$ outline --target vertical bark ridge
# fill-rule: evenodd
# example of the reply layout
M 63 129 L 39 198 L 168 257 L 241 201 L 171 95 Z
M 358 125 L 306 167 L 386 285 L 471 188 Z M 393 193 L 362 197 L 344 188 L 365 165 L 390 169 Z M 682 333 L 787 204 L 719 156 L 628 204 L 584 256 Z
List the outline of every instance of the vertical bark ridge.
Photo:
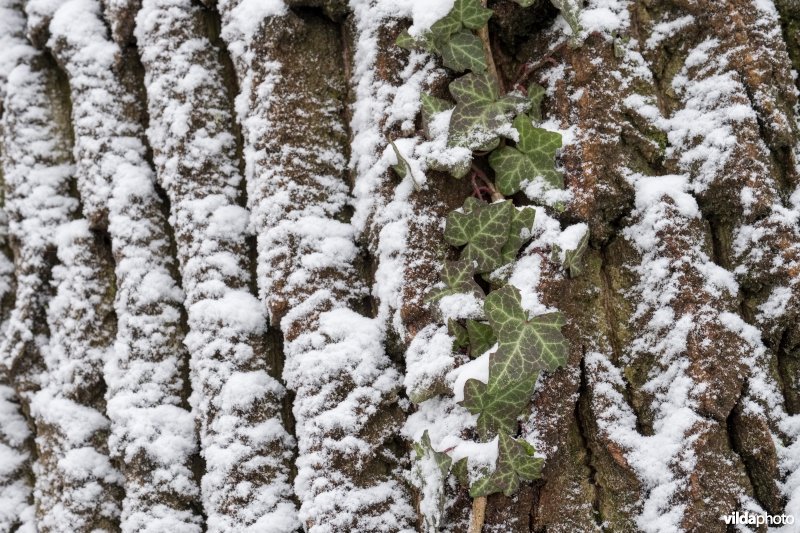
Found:
M 204 32 L 202 13 L 187 0 L 146 0 L 138 14 L 135 33 L 144 66 L 150 121 L 148 132 L 158 177 L 170 199 L 170 223 L 174 229 L 188 313 L 189 333 L 185 339 L 190 352 L 194 408 L 200 427 L 200 443 L 206 467 L 201 489 L 208 531 L 291 529 L 295 517 L 292 504 L 286 501 L 284 485 L 280 481 L 281 469 L 290 456 L 293 440 L 281 423 L 280 408 L 285 388 L 269 374 L 264 345 L 265 311 L 249 290 L 252 284 L 246 238 L 249 212 L 237 205 L 241 177 L 236 156 L 233 120 L 216 52 Z
M 338 26 L 312 11 L 263 10 L 255 13 L 246 1 L 222 3 L 223 35 L 228 41 L 242 88 L 236 104 L 245 139 L 246 174 L 253 227 L 258 236 L 258 288 L 272 320 L 284 332 L 286 361 L 283 377 L 295 394 L 293 409 L 299 443 L 295 489 L 301 503 L 298 517 L 309 531 L 369 531 L 380 528 L 395 532 L 406 528 L 410 510 L 406 490 L 394 471 L 397 461 L 390 450 L 381 451 L 397 430 L 400 414 L 396 404 L 398 376 L 381 345 L 382 334 L 378 323 L 355 312 L 367 291 L 359 273 L 355 232 L 348 220 L 349 189 L 346 178 L 348 128 L 343 120 L 346 97 L 341 32 Z
M 197 510 L 199 486 L 192 472 L 192 457 L 197 448 L 193 417 L 186 409 L 184 374 L 189 359 L 183 344 L 184 331 L 181 322 L 183 294 L 174 275 L 176 267 L 167 236 L 162 203 L 154 187 L 154 173 L 145 159 L 144 130 L 139 121 L 140 104 L 127 76 L 120 48 L 108 38 L 97 0 L 71 0 L 58 9 L 50 26 L 52 34 L 49 44 L 68 75 L 71 87 L 76 144 L 77 176 L 87 190 L 106 191 L 107 198 L 83 204 L 85 215 L 95 224 L 108 227 L 115 261 L 116 291 L 114 306 L 118 322 L 116 340 L 105 363 L 108 402 L 107 413 L 112 423 L 109 446 L 125 477 L 125 497 L 122 503 L 121 530 L 126 531 L 168 530 L 201 532 L 201 517 Z
M 105 384 L 102 370 L 116 332 L 113 304 L 114 292 L 112 258 L 104 252 L 100 236 L 90 230 L 87 220 L 81 219 L 59 227 L 55 238 L 59 263 L 53 270 L 53 282 L 57 291 L 48 304 L 47 317 L 50 339 L 45 354 L 46 378 L 31 405 L 36 421 L 39 462 L 35 468 L 38 521 L 37 526 L 40 531 L 82 532 L 118 530 L 123 477 L 111 463 L 108 450 L 109 421 L 105 415 Z

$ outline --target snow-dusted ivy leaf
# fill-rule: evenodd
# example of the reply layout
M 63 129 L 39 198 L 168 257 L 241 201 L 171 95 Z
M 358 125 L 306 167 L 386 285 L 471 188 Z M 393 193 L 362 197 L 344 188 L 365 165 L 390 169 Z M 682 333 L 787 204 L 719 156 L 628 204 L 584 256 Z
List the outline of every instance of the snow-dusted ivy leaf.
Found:
M 435 45 L 432 36 L 429 32 L 419 37 L 415 37 L 411 35 L 405 30 L 399 34 L 394 43 L 399 47 L 409 51 L 422 50 L 429 52 L 435 52 Z
M 509 263 L 514 261 L 521 246 L 530 238 L 536 212 L 534 208 L 528 207 L 520 209 L 516 209 L 512 216 L 509 226 L 508 238 L 501 251 L 503 263 Z
M 471 261 L 463 260 L 457 261 L 446 261 L 443 266 L 441 277 L 446 286 L 445 287 L 433 289 L 425 300 L 432 303 L 446 296 L 464 293 L 470 293 L 474 295 L 478 298 L 483 298 L 484 294 L 481 288 L 476 282 L 474 278 L 475 273 Z
M 491 326 L 487 324 L 470 319 L 466 320 L 466 332 L 468 337 L 468 341 L 470 349 L 470 356 L 474 358 L 480 356 L 493 346 L 497 341 Z
M 502 432 L 499 436 L 498 449 L 498 458 L 494 472 L 474 482 L 470 488 L 470 496 L 474 498 L 499 492 L 503 492 L 507 496 L 513 495 L 518 489 L 521 482 L 534 480 L 540 477 L 543 464 L 543 459 L 535 457 L 535 450 L 532 445 L 522 439 L 515 439 Z
M 543 178 L 551 188 L 564 188 L 563 176 L 555 167 L 555 159 L 556 151 L 562 146 L 561 134 L 532 126 L 530 117 L 524 114 L 517 116 L 513 123 L 514 127 L 519 133 L 519 140 L 515 148 L 507 146 L 490 154 L 489 162 L 496 174 L 496 184 L 499 191 L 506 195 L 514 194 L 519 191 L 523 180 L 532 180 L 537 177 Z
M 446 501 L 444 488 L 446 479 L 451 468 L 452 460 L 446 453 L 434 451 L 427 429 L 419 442 L 414 444 L 416 456 L 416 467 L 417 481 L 422 487 L 422 497 L 421 508 L 426 521 L 432 530 L 438 530 L 441 523 Z
M 407 161 L 403 156 L 394 142 L 390 140 L 390 144 L 392 147 L 397 159 L 397 164 L 392 166 L 393 169 L 397 174 L 400 178 L 404 178 L 411 173 L 410 167 Z
M 521 304 L 521 296 L 517 288 L 510 284 L 490 293 L 485 300 L 484 309 L 498 341 L 498 349 L 490 355 L 488 384 L 472 378 L 464 386 L 464 407 L 474 414 L 478 414 L 477 429 L 482 438 L 486 439 L 500 432 L 513 433 L 516 429 L 516 419 L 528 404 L 540 370 L 553 370 L 565 362 L 567 351 L 566 341 L 560 330 L 564 323 L 563 315 L 557 312 L 540 315 L 529 319 Z
M 483 150 L 492 149 L 499 141 L 499 130 L 510 124 L 512 115 L 528 108 L 531 102 L 517 94 L 512 94 L 500 97 L 497 82 L 489 72 L 472 72 L 455 80 L 449 85 L 449 89 L 457 104 L 451 116 L 448 145 L 466 147 L 473 150 Z
M 463 458 L 457 461 L 453 464 L 451 468 L 451 472 L 459 483 L 463 486 L 468 487 L 469 485 L 468 461 L 467 457 L 463 457 Z
M 579 20 L 580 18 L 580 11 L 582 2 L 579 0 L 551 0 L 551 3 L 560 11 L 562 16 L 570 27 L 573 33 L 573 37 L 578 35 L 581 29 Z M 525 2 L 529 0 L 521 0 Z
M 508 229 L 514 209 L 513 204 L 509 201 L 497 202 L 490 205 L 471 197 L 465 201 L 463 212 L 455 211 L 451 212 L 447 218 L 444 236 L 448 243 L 456 247 L 464 246 L 461 255 L 461 259 L 476 265 L 476 272 L 481 273 L 493 270 L 502 264 L 502 249 L 508 237 Z
M 434 115 L 453 108 L 453 104 L 444 100 L 426 93 L 421 93 L 421 100 L 422 125 L 427 137 L 431 138 L 430 124 Z
M 451 318 L 452 319 L 448 319 L 448 332 L 454 337 L 453 348 L 456 351 L 469 346 L 470 340 L 468 330 L 456 320 Z
M 481 41 L 475 34 L 468 30 L 463 30 L 452 36 L 440 49 L 442 57 L 443 63 L 446 67 L 458 72 L 462 72 L 466 70 L 477 71 L 482 71 L 486 69 L 486 63 L 483 48 Z
M 590 233 L 588 229 L 578 243 L 577 247 L 573 250 L 565 250 L 564 255 L 563 267 L 567 270 L 569 277 L 573 278 L 578 276 L 582 272 L 583 264 L 583 258 L 588 248 L 589 236 Z
M 443 476 L 446 476 L 449 472 L 452 462 L 452 460 L 449 455 L 443 452 L 438 452 L 433 449 L 428 431 L 426 429 L 419 443 L 414 443 L 414 447 L 417 459 L 421 459 L 427 456 L 433 458 Z
M 541 108 L 541 104 L 546 93 L 546 89 L 537 83 L 533 83 L 529 86 L 527 95 L 531 105 L 529 113 L 532 118 L 538 121 L 542 119 Z

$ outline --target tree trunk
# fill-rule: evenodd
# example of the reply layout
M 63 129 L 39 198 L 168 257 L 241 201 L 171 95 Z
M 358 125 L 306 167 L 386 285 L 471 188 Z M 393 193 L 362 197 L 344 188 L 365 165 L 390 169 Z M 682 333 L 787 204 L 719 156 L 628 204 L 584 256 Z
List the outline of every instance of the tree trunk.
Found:
M 0 147 L 4 202 L 0 227 L 0 532 L 295 532 L 450 531 L 454 532 L 731 531 L 724 518 L 736 512 L 800 517 L 800 148 L 796 70 L 800 68 L 800 1 L 774 0 L 489 0 L 492 18 L 477 34 L 503 93 L 543 86 L 540 127 L 562 133 L 557 159 L 566 190 L 547 194 L 528 181 L 508 200 L 537 209 L 534 225 L 505 275 L 529 317 L 559 310 L 565 318 L 566 364 L 541 373 L 513 437 L 532 444 L 543 463 L 541 476 L 510 492 L 472 498 L 453 470 L 424 467 L 424 454 L 456 463 L 455 442 L 481 446 L 474 417 L 455 397 L 454 379 L 471 359 L 456 349 L 447 311 L 429 297 L 443 278 L 443 262 L 459 256 L 443 235 L 449 214 L 488 189 L 498 198 L 488 153 L 475 151 L 470 178 L 456 179 L 423 159 L 424 142 L 421 93 L 452 101 L 448 85 L 459 76 L 434 53 L 405 50 L 394 44 L 407 28 L 426 27 L 448 12 L 454 1 L 324 0 L 0 0 Z M 585 226 L 589 245 L 574 263 L 565 263 L 565 241 Z M 496 281 L 471 280 L 481 293 L 500 289 Z M 767 526 L 743 523 L 737 530 L 764 531 Z

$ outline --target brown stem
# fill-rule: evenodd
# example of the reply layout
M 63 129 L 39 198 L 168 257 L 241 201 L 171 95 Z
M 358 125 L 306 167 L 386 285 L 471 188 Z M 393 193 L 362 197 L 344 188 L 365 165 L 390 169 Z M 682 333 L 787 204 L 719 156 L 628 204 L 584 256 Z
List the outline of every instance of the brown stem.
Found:
M 488 71 L 496 80 L 501 94 L 505 93 L 504 85 L 501 77 L 500 77 L 495 64 L 491 46 L 488 26 L 488 22 L 485 26 L 478 30 L 478 36 L 482 42 Z M 487 7 L 487 0 L 481 0 L 481 3 L 484 8 Z
M 494 184 L 488 177 L 485 172 L 473 163 L 472 168 L 473 174 L 481 179 L 488 190 L 489 190 L 491 199 L 493 201 L 504 200 L 505 196 L 497 190 Z
M 469 533 L 481 533 L 485 518 L 486 500 L 486 496 L 480 496 L 473 500 L 471 519 L 469 529 Z

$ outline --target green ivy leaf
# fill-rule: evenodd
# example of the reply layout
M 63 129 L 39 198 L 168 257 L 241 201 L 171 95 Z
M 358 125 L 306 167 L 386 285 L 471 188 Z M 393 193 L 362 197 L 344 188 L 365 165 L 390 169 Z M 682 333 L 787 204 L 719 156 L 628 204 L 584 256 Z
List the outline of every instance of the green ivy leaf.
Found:
M 467 28 L 475 30 L 482 28 L 486 24 L 493 14 L 492 10 L 482 6 L 480 0 L 455 0 L 451 13 Z
M 407 30 L 403 30 L 398 36 L 395 41 L 395 44 L 399 47 L 409 51 L 423 50 L 429 52 L 434 52 L 436 47 L 432 39 L 432 35 L 429 32 L 419 37 L 412 37 Z
M 564 255 L 563 265 L 567 272 L 569 277 L 572 278 L 579 276 L 581 274 L 583 267 L 583 257 L 588 248 L 588 245 L 590 233 L 588 229 L 581 238 L 574 250 L 565 250 Z
M 502 264 L 502 249 L 508 237 L 508 229 L 514 209 L 513 205 L 510 201 L 506 201 L 488 204 L 471 197 L 465 201 L 463 212 L 454 211 L 448 215 L 444 234 L 446 241 L 456 247 L 465 246 L 460 257 L 471 264 L 475 261 L 477 273 L 492 271 Z
M 444 43 L 455 33 L 462 29 L 462 22 L 452 11 L 447 15 L 433 24 L 430 30 L 434 40 L 438 43 Z
M 564 188 L 563 176 L 555 167 L 554 159 L 557 151 L 561 146 L 561 134 L 532 126 L 530 117 L 526 115 L 519 115 L 513 122 L 514 127 L 519 133 L 519 140 L 515 148 L 507 146 L 492 153 L 489 159 L 490 166 L 495 170 L 497 188 L 503 195 L 511 195 L 520 190 L 522 181 L 542 177 L 551 188 Z
M 452 462 L 452 460 L 449 455 L 443 452 L 437 452 L 432 447 L 428 431 L 426 429 L 419 443 L 414 443 L 414 447 L 417 459 L 421 459 L 427 456 L 433 457 L 443 476 L 446 476 L 449 472 Z
M 436 483 L 433 491 L 426 490 L 425 493 L 436 495 L 437 513 L 433 516 L 426 516 L 425 519 L 433 529 L 437 529 L 443 513 L 446 500 L 445 501 L 444 481 L 446 480 L 452 464 L 452 459 L 445 453 L 435 451 L 432 446 L 427 429 L 423 434 L 420 442 L 414 444 L 418 466 L 417 474 L 421 483 L 426 484 Z M 427 470 L 430 466 L 418 464 L 422 462 L 433 463 L 440 473 L 440 477 L 432 479 L 430 475 L 427 474 Z
M 522 7 L 528 7 L 532 5 L 538 1 L 536 0 L 515 0 L 516 3 Z
M 455 462 L 452 466 L 451 471 L 456 479 L 461 485 L 466 487 L 469 486 L 468 459 L 465 457 Z
M 531 232 L 535 219 L 536 212 L 534 208 L 528 207 L 520 209 L 515 209 L 509 227 L 508 238 L 501 251 L 502 258 L 504 263 L 509 263 L 515 260 L 521 246 L 530 238 Z
M 470 261 L 462 260 L 457 261 L 446 261 L 443 266 L 441 277 L 446 286 L 445 287 L 432 290 L 426 299 L 429 302 L 434 302 L 446 296 L 451 295 L 465 293 L 472 293 L 478 298 L 483 298 L 484 294 L 479 285 L 475 282 L 473 266 Z
M 528 108 L 530 102 L 516 93 L 500 98 L 497 82 L 492 75 L 486 72 L 472 72 L 453 81 L 448 87 L 457 104 L 451 117 L 448 144 L 450 146 L 462 146 L 474 150 L 494 149 L 499 141 L 497 130 L 509 124 L 514 114 Z
M 551 2 L 559 11 L 570 27 L 573 33 L 573 39 L 579 35 L 581 29 L 579 20 L 580 16 L 580 9 L 581 3 L 577 0 L 551 0 Z
M 499 492 L 503 492 L 506 496 L 510 496 L 517 491 L 522 481 L 531 481 L 540 477 L 544 459 L 534 457 L 535 451 L 532 445 L 522 439 L 515 439 L 501 432 L 499 436 L 497 465 L 494 472 L 474 482 L 470 488 L 470 496 L 474 498 Z
M 454 337 L 453 348 L 456 351 L 469 346 L 470 340 L 468 330 L 457 321 L 452 318 L 448 320 L 448 332 Z
M 563 315 L 557 312 L 540 315 L 529 319 L 521 304 L 521 295 L 515 287 L 507 285 L 488 294 L 484 304 L 484 310 L 498 340 L 498 350 L 490 355 L 488 384 L 471 378 L 465 384 L 463 405 L 474 414 L 478 414 L 477 429 L 482 438 L 488 438 L 499 432 L 513 433 L 516 429 L 516 419 L 528 404 L 540 370 L 553 370 L 566 362 L 567 344 L 560 330 L 564 323 Z
M 403 156 L 394 142 L 390 140 L 390 145 L 391 145 L 398 161 L 398 163 L 392 166 L 393 170 L 397 173 L 400 178 L 404 178 L 411 173 L 410 167 L 407 161 Z
M 483 354 L 497 342 L 493 329 L 490 325 L 470 319 L 466 320 L 466 327 L 465 331 L 467 334 L 470 351 L 470 356 L 474 358 Z
M 440 49 L 444 66 L 458 72 L 462 72 L 466 70 L 478 71 L 482 71 L 487 69 L 482 43 L 479 38 L 469 30 L 462 30 L 450 38 Z
M 529 86 L 527 95 L 531 105 L 530 111 L 529 113 L 533 119 L 540 121 L 542 118 L 541 107 L 546 91 L 540 84 L 533 83 Z
M 422 125 L 428 139 L 432 137 L 429 127 L 434 115 L 448 110 L 452 108 L 453 104 L 442 99 L 438 98 L 426 93 L 421 93 L 421 100 Z

